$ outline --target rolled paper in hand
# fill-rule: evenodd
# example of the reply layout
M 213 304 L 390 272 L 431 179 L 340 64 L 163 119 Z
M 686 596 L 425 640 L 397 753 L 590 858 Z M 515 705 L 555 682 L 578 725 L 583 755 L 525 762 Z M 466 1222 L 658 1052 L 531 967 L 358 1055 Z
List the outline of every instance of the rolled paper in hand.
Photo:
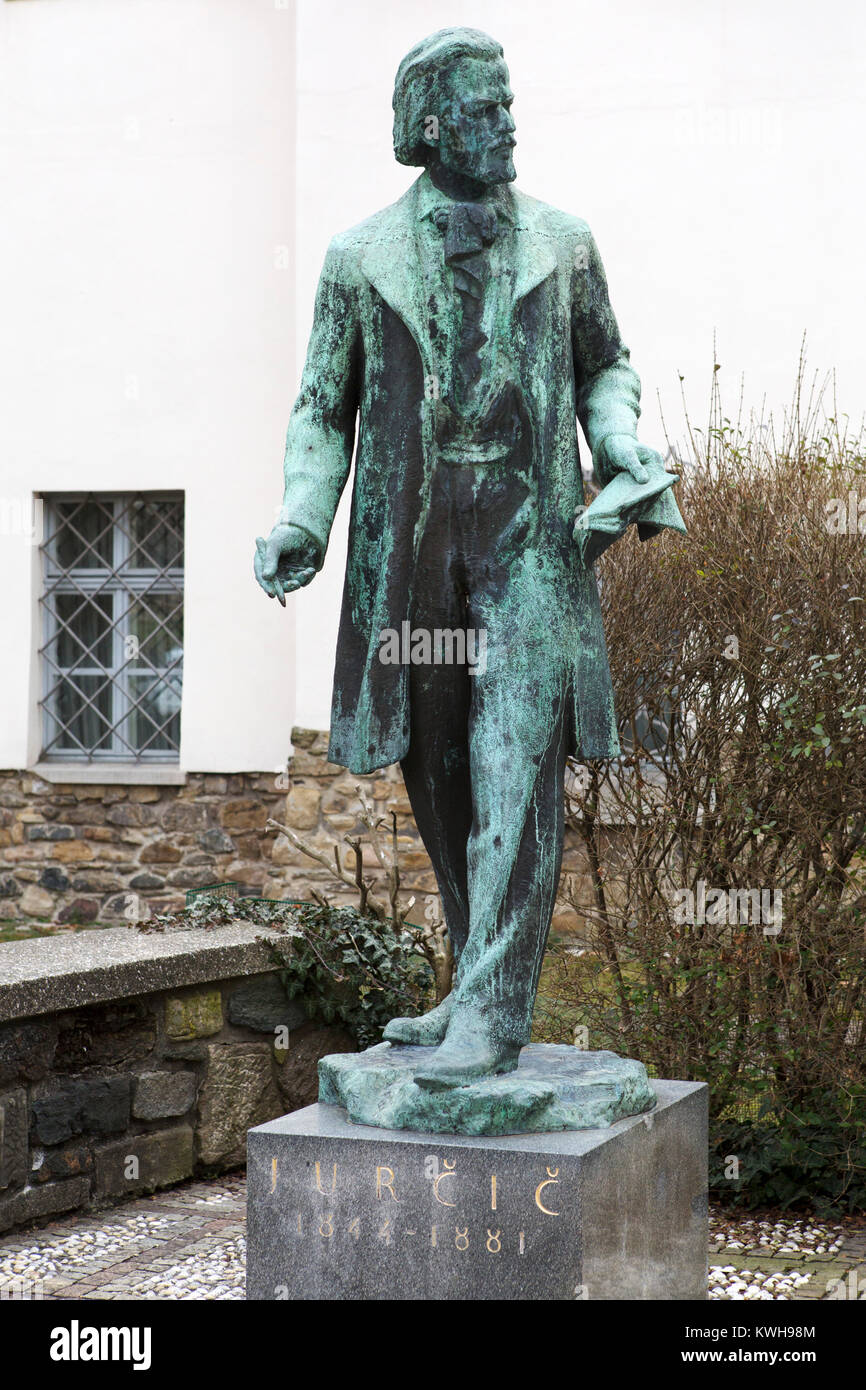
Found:
M 650 478 L 640 484 L 626 471 L 619 471 L 578 517 L 575 526 L 575 535 L 584 565 L 589 566 L 634 523 L 642 541 L 650 539 L 666 528 L 686 533 L 686 528 L 676 502 L 669 490 L 679 479 L 679 474 L 668 473 L 660 463 L 644 463 Z

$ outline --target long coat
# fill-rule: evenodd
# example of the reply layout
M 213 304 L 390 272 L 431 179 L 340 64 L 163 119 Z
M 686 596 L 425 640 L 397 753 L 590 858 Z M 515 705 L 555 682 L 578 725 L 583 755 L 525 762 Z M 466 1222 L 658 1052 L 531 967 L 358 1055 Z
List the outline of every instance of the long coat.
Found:
M 424 173 L 397 202 L 330 242 L 318 289 L 312 331 L 301 387 L 288 427 L 283 518 L 304 527 L 317 543 L 321 568 L 337 506 L 350 470 L 359 420 L 347 566 L 335 669 L 329 758 L 361 774 L 400 760 L 409 744 L 407 667 L 380 661 L 380 633 L 409 619 L 415 563 L 428 509 L 434 457 L 431 324 L 420 260 L 417 203 Z M 605 274 L 586 223 L 508 188 L 514 226 L 508 283 L 511 351 L 530 422 L 538 529 L 556 562 L 562 610 L 567 610 L 574 711 L 571 751 L 582 760 L 619 754 L 608 663 L 595 576 L 581 562 L 573 537 L 575 514 L 584 501 L 576 423 L 578 419 L 598 468 L 600 443 L 610 434 L 635 435 L 641 389 L 609 303 Z

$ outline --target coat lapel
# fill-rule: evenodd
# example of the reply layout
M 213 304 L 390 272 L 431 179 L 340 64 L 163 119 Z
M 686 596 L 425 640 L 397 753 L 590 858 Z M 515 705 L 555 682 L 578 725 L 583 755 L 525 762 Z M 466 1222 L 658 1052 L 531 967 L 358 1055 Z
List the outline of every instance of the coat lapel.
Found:
M 512 307 L 512 313 L 524 297 L 545 280 L 556 269 L 556 257 L 551 249 L 549 239 L 541 235 L 535 201 L 514 190 L 512 194 L 512 205 L 515 216 L 515 238 L 516 260 Z
M 423 301 L 423 277 L 418 246 L 416 209 L 418 194 L 418 181 L 398 201 L 385 210 L 378 222 L 375 240 L 368 245 L 361 259 L 361 270 L 364 276 L 406 325 L 415 340 L 424 363 L 429 363 L 430 347 Z
M 377 220 L 376 239 L 370 242 L 361 259 L 361 272 L 405 324 L 415 340 L 424 363 L 429 364 L 430 346 L 427 319 L 424 303 L 424 282 L 418 244 L 417 208 L 419 180 Z M 541 234 L 534 201 L 515 191 L 510 190 L 515 223 L 514 241 L 516 262 L 513 280 L 512 313 L 523 298 L 552 274 L 556 267 L 556 260 L 548 239 Z

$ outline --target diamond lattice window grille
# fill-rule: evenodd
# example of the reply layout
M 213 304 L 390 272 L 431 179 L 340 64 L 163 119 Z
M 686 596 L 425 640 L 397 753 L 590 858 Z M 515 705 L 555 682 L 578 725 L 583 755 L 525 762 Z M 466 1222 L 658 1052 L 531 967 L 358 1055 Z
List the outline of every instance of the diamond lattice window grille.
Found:
M 50 495 L 44 498 L 43 587 L 43 644 L 40 649 L 43 679 L 43 759 L 60 761 L 178 762 L 183 653 L 184 499 L 181 493 L 79 494 Z

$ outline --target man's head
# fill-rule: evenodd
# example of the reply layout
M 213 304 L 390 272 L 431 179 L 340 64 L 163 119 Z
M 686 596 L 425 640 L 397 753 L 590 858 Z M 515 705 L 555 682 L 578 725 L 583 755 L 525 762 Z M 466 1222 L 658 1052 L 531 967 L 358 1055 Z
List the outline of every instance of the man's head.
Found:
M 512 181 L 516 176 L 512 157 L 515 125 L 510 113 L 512 95 L 501 45 L 481 31 L 465 28 L 439 30 L 414 47 L 400 63 L 394 87 L 394 148 L 397 161 L 409 165 L 440 165 L 451 173 L 487 185 Z

